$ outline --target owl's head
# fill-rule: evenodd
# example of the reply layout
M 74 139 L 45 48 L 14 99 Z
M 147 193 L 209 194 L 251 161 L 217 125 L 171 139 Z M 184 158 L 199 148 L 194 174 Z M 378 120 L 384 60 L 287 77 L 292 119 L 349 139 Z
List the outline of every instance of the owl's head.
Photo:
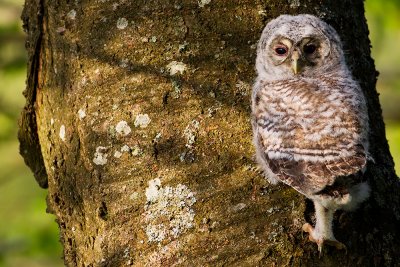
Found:
M 340 39 L 337 33 L 332 27 L 315 16 L 304 14 L 295 16 L 287 15 L 282 15 L 268 23 L 263 31 L 262 35 L 258 44 L 256 66 L 259 77 L 266 80 L 277 80 L 291 78 L 297 75 L 301 75 L 305 77 L 311 77 L 346 68 L 344 61 L 343 51 Z

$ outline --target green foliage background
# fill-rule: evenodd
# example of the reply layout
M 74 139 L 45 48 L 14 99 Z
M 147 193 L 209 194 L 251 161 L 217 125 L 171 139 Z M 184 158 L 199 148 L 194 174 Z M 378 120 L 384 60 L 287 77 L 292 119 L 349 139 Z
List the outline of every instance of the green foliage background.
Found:
M 19 17 L 22 10 L 23 0 L 0 0 L 0 266 L 62 266 L 61 254 L 62 250 L 58 240 L 58 229 L 53 216 L 46 213 L 46 191 L 39 188 L 29 170 L 24 164 L 18 152 L 17 129 L 17 120 L 24 103 L 22 92 L 25 86 L 26 66 L 26 55 L 24 47 L 24 34 L 22 30 L 22 24 Z M 371 32 L 370 36 L 373 46 L 372 51 L 377 67 L 380 72 L 378 84 L 386 125 L 387 134 L 392 154 L 396 163 L 396 171 L 400 174 L 400 51 L 398 47 L 400 39 L 400 0 L 366 0 L 366 14 Z

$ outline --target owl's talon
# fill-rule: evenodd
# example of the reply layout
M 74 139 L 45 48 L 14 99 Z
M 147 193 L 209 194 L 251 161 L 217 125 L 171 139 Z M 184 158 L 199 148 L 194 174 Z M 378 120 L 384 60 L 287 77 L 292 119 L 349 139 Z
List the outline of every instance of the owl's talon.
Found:
M 339 250 L 345 250 L 346 254 L 347 252 L 347 248 L 344 244 L 340 242 L 335 239 L 321 238 L 317 239 L 313 237 L 315 229 L 309 223 L 305 223 L 302 227 L 302 229 L 303 231 L 308 233 L 309 235 L 309 240 L 317 244 L 320 257 L 322 254 L 324 245 L 332 246 Z

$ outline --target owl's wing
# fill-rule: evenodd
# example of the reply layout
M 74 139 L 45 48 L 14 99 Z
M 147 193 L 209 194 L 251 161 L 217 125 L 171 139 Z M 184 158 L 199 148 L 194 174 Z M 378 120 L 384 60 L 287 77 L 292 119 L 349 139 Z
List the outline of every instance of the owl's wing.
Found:
M 308 160 L 296 160 L 292 158 L 285 157 L 279 158 L 269 158 L 269 152 L 276 154 L 274 151 L 268 151 L 262 144 L 262 140 L 260 140 L 261 149 L 264 149 L 263 157 L 272 172 L 283 182 L 294 188 L 301 193 L 307 195 L 311 195 L 320 192 L 325 188 L 333 184 L 337 178 L 347 176 L 354 181 L 349 181 L 349 183 L 355 183 L 359 182 L 359 176 L 355 175 L 358 172 L 366 165 L 366 157 L 361 146 L 360 150 L 354 155 L 347 158 L 340 158 L 333 160 L 312 161 Z M 260 135 L 259 138 L 263 138 Z
M 339 106 L 343 103 L 334 98 L 324 111 L 324 106 L 333 93 L 329 92 L 324 93 L 320 88 L 312 89 L 319 86 L 314 84 L 304 83 L 296 86 L 281 84 L 270 89 L 262 88 L 254 97 L 253 103 L 254 129 L 256 146 L 264 161 L 277 178 L 304 194 L 309 195 L 314 194 L 335 183 L 338 178 L 348 177 L 349 183 L 353 179 L 358 179 L 356 174 L 366 166 L 366 148 L 361 140 L 364 125 L 360 120 L 358 111 L 350 109 L 350 104 Z M 277 88 L 291 96 L 285 98 L 284 94 L 276 94 Z

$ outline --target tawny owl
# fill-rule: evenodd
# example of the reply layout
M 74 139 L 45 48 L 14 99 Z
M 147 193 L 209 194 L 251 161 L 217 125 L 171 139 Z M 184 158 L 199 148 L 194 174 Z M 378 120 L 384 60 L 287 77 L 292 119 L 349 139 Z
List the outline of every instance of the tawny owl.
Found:
M 310 240 L 317 243 L 320 253 L 324 244 L 334 246 L 340 250 L 346 246 L 335 239 L 332 228 L 333 213 L 339 209 L 352 210 L 369 196 L 370 189 L 363 176 L 368 158 L 368 122 L 366 101 L 359 85 L 352 76 L 346 64 L 340 39 L 337 33 L 331 26 L 313 15 L 282 15 L 267 24 L 258 43 L 256 63 L 257 77 L 252 94 L 252 122 L 257 161 L 271 183 L 284 182 L 314 202 L 316 217 L 315 228 L 307 223 L 303 225 L 303 230 L 309 233 Z

